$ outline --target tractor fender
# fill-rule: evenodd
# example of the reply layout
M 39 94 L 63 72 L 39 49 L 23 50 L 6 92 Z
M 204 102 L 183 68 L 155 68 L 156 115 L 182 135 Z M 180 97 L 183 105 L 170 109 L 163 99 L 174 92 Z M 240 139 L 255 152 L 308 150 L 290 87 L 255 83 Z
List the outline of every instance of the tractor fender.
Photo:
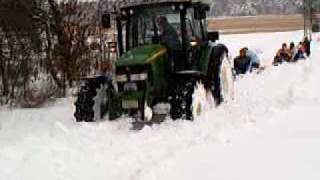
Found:
M 223 54 L 224 53 L 226 52 L 227 53 L 229 52 L 228 48 L 223 44 L 210 43 L 210 45 L 211 49 L 210 47 L 209 58 L 210 60 L 214 59 L 216 60 L 220 59 Z
M 221 79 L 220 77 L 221 73 L 221 69 L 223 58 L 223 57 L 227 52 L 228 54 L 228 49 L 225 45 L 221 44 L 217 44 L 212 47 L 212 49 L 210 53 L 210 57 L 208 65 L 207 76 L 206 81 L 204 85 L 206 89 L 210 89 L 211 90 L 215 100 L 216 104 L 218 105 L 223 101 L 222 88 Z
M 222 56 L 229 51 L 227 47 L 223 44 L 210 43 L 210 49 L 208 53 L 208 59 L 207 68 L 208 68 L 206 72 L 207 77 L 212 77 L 212 73 L 219 73 L 222 63 Z
M 219 59 L 224 51 L 228 53 L 228 48 L 223 44 L 219 44 L 210 41 L 208 44 L 207 49 L 208 47 L 207 52 L 204 58 L 205 62 L 206 63 L 202 64 L 201 70 L 203 73 L 207 73 L 209 69 L 209 65 L 213 58 L 214 59 Z

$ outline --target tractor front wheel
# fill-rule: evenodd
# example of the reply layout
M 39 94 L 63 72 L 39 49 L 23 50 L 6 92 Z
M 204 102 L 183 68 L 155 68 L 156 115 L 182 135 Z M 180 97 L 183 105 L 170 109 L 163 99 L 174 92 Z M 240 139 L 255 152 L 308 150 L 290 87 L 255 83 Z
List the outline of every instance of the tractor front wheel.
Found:
M 94 122 L 98 121 L 102 119 L 104 115 L 108 113 L 110 101 L 110 92 L 113 88 L 112 89 L 112 84 L 104 77 L 97 77 L 90 79 L 86 79 L 84 83 L 80 88 L 80 90 L 78 94 L 78 97 L 75 103 L 75 111 L 74 115 L 76 119 L 77 122 Z
M 184 83 L 179 83 L 177 84 L 170 101 L 171 107 L 170 113 L 171 117 L 173 120 L 180 119 L 184 119 L 191 120 L 193 119 L 192 114 L 192 97 L 194 90 L 194 88 L 195 84 L 191 82 L 188 82 Z

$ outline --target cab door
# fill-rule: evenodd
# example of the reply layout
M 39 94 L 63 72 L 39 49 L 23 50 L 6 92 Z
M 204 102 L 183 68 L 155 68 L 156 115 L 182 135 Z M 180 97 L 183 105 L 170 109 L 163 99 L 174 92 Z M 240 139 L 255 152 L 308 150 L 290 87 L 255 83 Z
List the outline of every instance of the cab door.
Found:
M 193 9 L 189 9 L 188 11 L 186 23 L 187 27 L 188 46 L 189 54 L 189 62 L 191 65 L 191 67 L 197 66 L 200 62 L 199 62 L 201 58 L 202 54 L 202 49 L 206 47 L 207 46 L 204 40 L 205 39 L 204 34 L 206 34 L 202 32 L 201 24 L 201 20 L 198 20 L 194 18 L 194 14 Z

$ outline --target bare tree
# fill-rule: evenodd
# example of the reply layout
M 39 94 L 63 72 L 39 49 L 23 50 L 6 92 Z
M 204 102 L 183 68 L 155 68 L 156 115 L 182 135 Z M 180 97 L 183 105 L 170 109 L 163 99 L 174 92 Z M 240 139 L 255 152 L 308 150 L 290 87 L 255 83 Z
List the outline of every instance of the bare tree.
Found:
M 76 0 L 63 1 L 59 5 L 53 0 L 49 0 L 50 7 L 52 15 L 51 23 L 51 33 L 50 38 L 48 35 L 48 47 L 53 51 L 48 53 L 52 55 L 48 59 L 48 66 L 52 75 L 60 88 L 62 89 L 64 95 L 67 85 L 72 86 L 73 81 L 81 76 L 82 72 L 87 72 L 86 68 L 91 66 L 92 62 L 90 56 L 87 55 L 91 53 L 90 47 L 87 41 L 90 35 L 93 34 L 96 26 L 96 17 L 90 10 L 90 3 L 81 3 Z M 57 41 L 53 41 L 54 38 Z M 92 3 L 91 6 L 93 8 Z
M 0 32 L 0 70 L 2 91 L 1 95 L 5 98 L 5 103 L 9 101 L 9 99 L 13 99 L 19 96 L 25 96 L 26 85 L 33 71 L 31 64 L 34 56 L 40 49 L 40 32 L 35 21 L 33 21 L 33 14 L 34 10 L 37 5 L 37 2 L 32 0 L 24 0 L 26 1 L 18 0 L 16 1 L 4 0 L 1 1 Z
M 93 36 L 98 34 L 98 19 L 96 15 L 97 4 L 94 2 L 86 2 L 75 0 L 66 0 L 58 3 L 56 0 L 14 0 L 2 0 L 0 3 L 0 87 L 1 91 L 0 96 L 0 103 L 7 103 L 13 99 L 22 98 L 27 99 L 35 93 L 32 87 L 35 80 L 47 77 L 53 82 L 50 86 L 56 86 L 59 91 L 55 91 L 56 95 L 64 96 L 68 87 L 72 86 L 74 81 L 91 73 L 101 65 L 98 58 L 100 52 L 96 48 L 101 46 L 101 41 L 96 41 L 97 39 Z

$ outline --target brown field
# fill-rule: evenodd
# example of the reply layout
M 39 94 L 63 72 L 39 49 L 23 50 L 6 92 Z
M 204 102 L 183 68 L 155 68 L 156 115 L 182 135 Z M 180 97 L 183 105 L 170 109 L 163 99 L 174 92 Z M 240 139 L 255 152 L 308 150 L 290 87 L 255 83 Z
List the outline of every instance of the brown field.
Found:
M 208 20 L 208 25 L 209 31 L 213 31 L 217 30 L 224 34 L 242 33 L 265 32 L 278 32 L 285 31 L 300 30 L 304 28 L 304 23 L 302 15 L 265 15 L 263 16 L 254 16 L 234 17 L 216 18 L 212 18 Z

